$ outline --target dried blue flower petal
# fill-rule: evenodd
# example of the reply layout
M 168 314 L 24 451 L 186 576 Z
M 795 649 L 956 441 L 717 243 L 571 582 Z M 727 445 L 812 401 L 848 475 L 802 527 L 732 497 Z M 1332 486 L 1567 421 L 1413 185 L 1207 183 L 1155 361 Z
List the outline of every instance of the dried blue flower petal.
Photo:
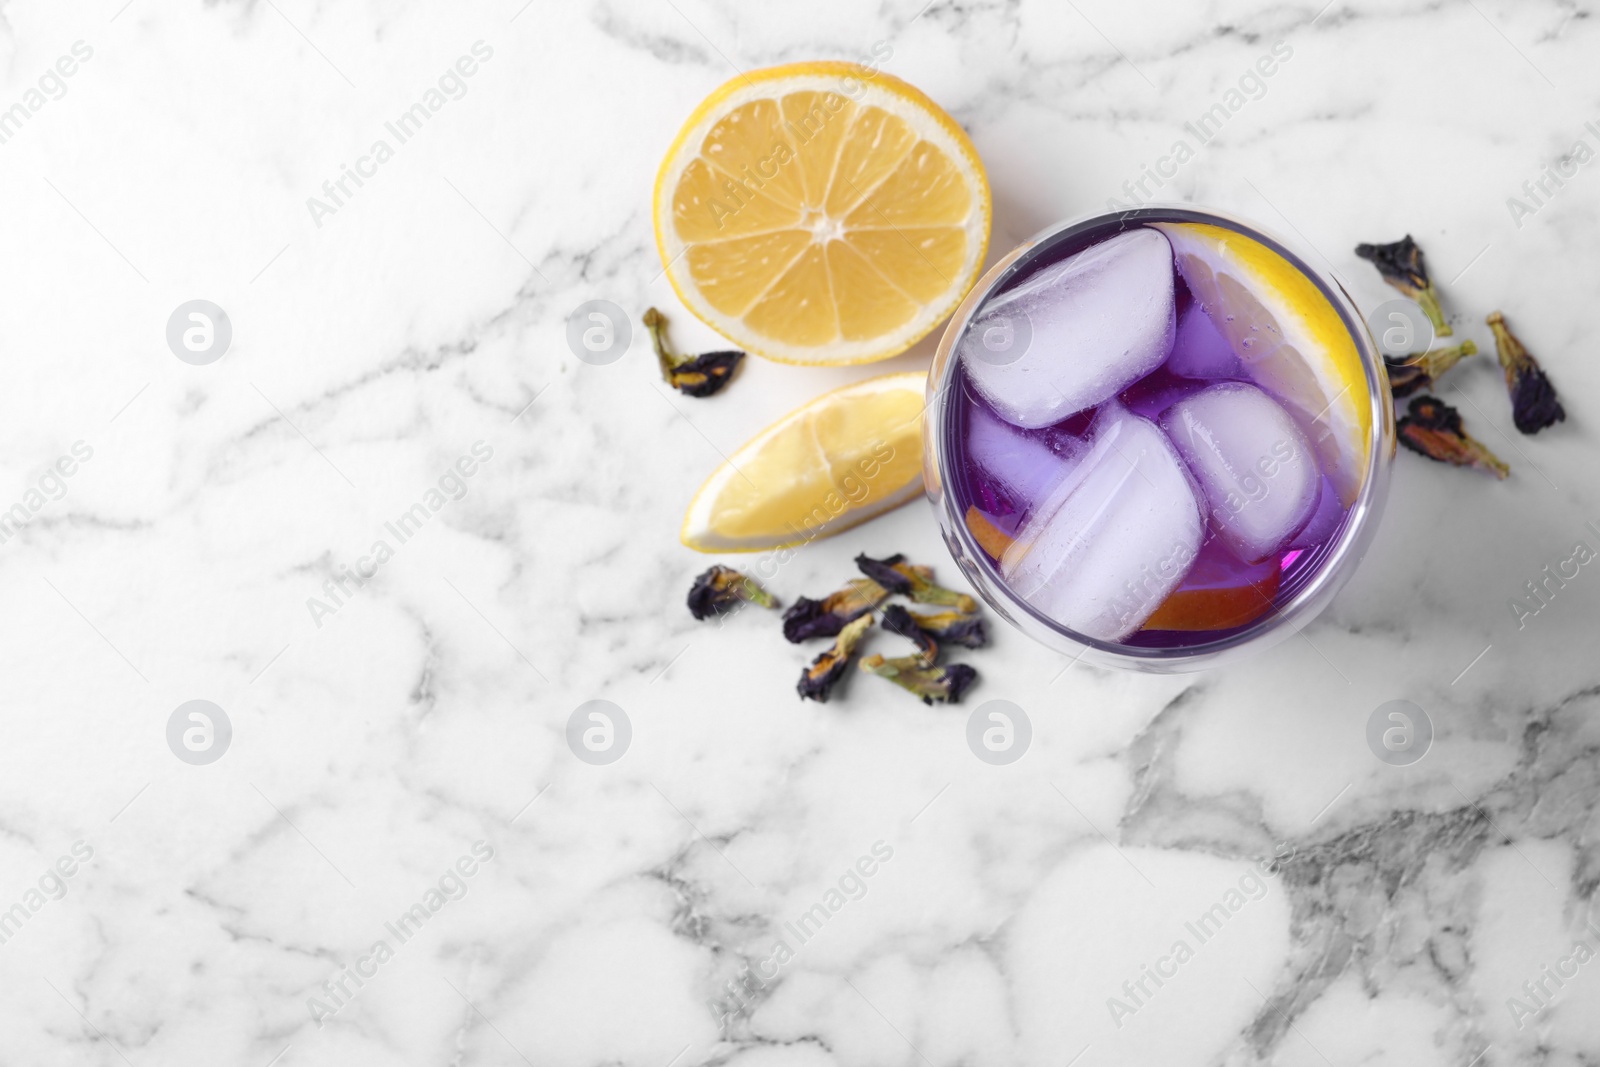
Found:
M 701 620 L 714 615 L 724 615 L 746 601 L 767 608 L 777 608 L 777 601 L 754 580 L 733 569 L 720 565 L 714 565 L 695 579 L 687 598 L 687 604 L 694 619 Z
M 706 353 L 692 357 L 679 364 L 667 374 L 667 381 L 685 395 L 699 398 L 713 395 L 724 386 L 746 354 L 733 349 Z
M 840 590 L 819 601 L 805 597 L 799 597 L 783 616 L 783 633 L 788 641 L 796 643 L 809 639 L 837 635 L 849 623 L 882 604 L 889 596 L 889 591 L 870 579 L 852 579 Z
M 976 601 L 970 596 L 942 588 L 932 582 L 932 568 L 907 563 L 903 555 L 898 553 L 882 560 L 875 560 L 863 554 L 856 557 L 855 561 L 861 572 L 892 593 L 906 596 L 916 602 L 947 605 L 969 613 L 977 611 Z
M 1432 388 L 1437 380 L 1463 358 L 1478 353 L 1477 345 L 1469 339 L 1455 346 L 1435 348 L 1418 355 L 1410 355 L 1402 358 L 1384 357 L 1393 396 L 1398 399 Z
M 733 350 L 716 351 L 694 356 L 680 356 L 674 353 L 665 335 L 666 317 L 653 307 L 646 310 L 642 320 L 650 332 L 664 379 L 675 388 L 687 395 L 698 398 L 708 397 L 720 391 L 732 377 L 736 369 L 745 356 L 745 352 Z
M 1466 434 L 1458 411 L 1432 396 L 1418 396 L 1410 401 L 1407 415 L 1399 420 L 1397 427 L 1399 441 L 1409 449 L 1437 461 L 1485 470 L 1504 480 L 1509 474 L 1509 467 L 1479 442 Z
M 907 613 L 916 626 L 932 636 L 942 644 L 950 644 L 975 649 L 985 647 L 988 643 L 987 626 L 982 616 L 955 611 L 932 613 Z
M 939 647 L 937 642 L 931 634 L 920 627 L 914 617 L 903 605 L 892 604 L 885 607 L 882 612 L 882 623 L 885 630 L 916 642 L 920 650 L 919 658 L 925 666 L 933 666 L 938 662 Z
M 944 703 L 958 703 L 977 678 L 977 671 L 965 664 L 954 664 L 932 667 L 926 665 L 916 656 L 887 659 L 878 653 L 863 659 L 860 663 L 860 670 L 889 679 L 920 698 L 925 704 Z
M 1429 276 L 1423 254 L 1409 234 L 1400 241 L 1379 245 L 1363 243 L 1356 247 L 1355 252 L 1358 256 L 1372 262 L 1386 282 L 1406 296 L 1416 301 L 1430 320 L 1438 337 L 1451 336 L 1453 331 L 1445 320 L 1437 294 Z
M 872 614 L 865 614 L 841 629 L 833 646 L 819 655 L 801 674 L 797 687 L 800 697 L 826 703 L 833 688 L 844 675 L 857 646 L 873 622 Z
M 882 610 L 882 622 L 884 629 L 917 642 L 923 649 L 923 659 L 930 665 L 937 661 L 939 647 L 946 644 L 975 649 L 985 647 L 989 641 L 985 620 L 980 615 L 951 611 L 932 613 L 915 613 L 898 604 L 892 604 Z
M 1506 325 L 1502 313 L 1497 311 L 1488 316 L 1487 322 L 1494 332 L 1498 359 L 1503 370 L 1512 403 L 1514 424 L 1523 434 L 1533 434 L 1557 422 L 1564 420 L 1566 416 L 1553 385 L 1538 363 Z

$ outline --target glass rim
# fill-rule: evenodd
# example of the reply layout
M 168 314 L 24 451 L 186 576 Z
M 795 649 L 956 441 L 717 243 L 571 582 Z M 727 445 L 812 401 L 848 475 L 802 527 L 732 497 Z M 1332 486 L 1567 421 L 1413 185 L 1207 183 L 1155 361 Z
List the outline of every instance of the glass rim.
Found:
M 1331 272 L 1314 267 L 1292 244 L 1251 220 L 1222 211 L 1177 203 L 1153 203 L 1126 209 L 1089 213 L 1049 226 L 1016 247 L 984 273 L 952 315 L 940 339 L 929 379 L 925 439 L 947 538 L 956 538 L 962 549 L 956 557 L 985 598 L 1010 621 L 1026 631 L 996 600 L 1072 645 L 1100 664 L 1160 672 L 1201 669 L 1244 648 L 1260 649 L 1294 633 L 1320 611 L 1349 577 L 1348 571 L 1364 552 L 1380 515 L 1394 439 L 1394 416 L 1387 376 L 1379 350 L 1353 299 Z M 950 467 L 953 450 L 948 439 L 947 395 L 956 373 L 955 344 L 990 297 L 1042 255 L 1084 233 L 1105 229 L 1112 224 L 1128 229 L 1148 221 L 1193 222 L 1215 225 L 1252 237 L 1282 256 L 1323 293 L 1340 317 L 1361 358 L 1371 409 L 1368 460 L 1361 487 L 1327 555 L 1291 598 L 1233 634 L 1200 643 L 1168 647 L 1136 646 L 1093 638 L 1061 625 L 1015 594 L 1001 578 L 961 516 L 947 487 L 955 484 Z

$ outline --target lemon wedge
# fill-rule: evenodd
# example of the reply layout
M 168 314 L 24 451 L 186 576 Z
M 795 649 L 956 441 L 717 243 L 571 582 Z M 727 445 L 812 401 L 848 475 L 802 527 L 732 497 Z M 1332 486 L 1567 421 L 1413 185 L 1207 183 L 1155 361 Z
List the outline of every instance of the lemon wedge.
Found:
M 892 76 L 847 62 L 807 62 L 753 71 L 721 86 L 692 113 L 669 150 L 658 173 L 653 208 L 656 240 L 667 275 L 684 306 L 745 350 L 783 362 L 837 365 L 880 360 L 900 353 L 927 334 L 954 309 L 978 276 L 987 248 L 991 211 L 990 192 L 981 162 L 962 128 L 921 92 Z
M 1346 508 L 1354 504 L 1366 476 L 1371 445 L 1372 413 L 1368 381 L 1360 355 L 1342 317 L 1319 287 L 1278 252 L 1242 234 L 1218 226 L 1195 223 L 1154 223 L 1169 239 L 1186 284 L 1259 384 L 1288 406 L 1312 440 L 1324 470 Z
M 755 551 L 793 546 L 842 531 L 922 494 L 922 419 L 926 373 L 918 371 L 883 375 L 828 392 L 776 421 L 739 449 L 707 479 L 690 504 L 680 535 L 684 545 L 703 552 Z

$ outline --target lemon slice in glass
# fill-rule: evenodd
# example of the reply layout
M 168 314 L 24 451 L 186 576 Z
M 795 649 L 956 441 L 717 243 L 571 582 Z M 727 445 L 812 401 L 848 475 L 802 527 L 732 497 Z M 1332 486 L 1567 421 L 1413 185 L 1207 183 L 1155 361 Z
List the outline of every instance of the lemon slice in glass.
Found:
M 1322 465 L 1345 507 L 1352 505 L 1359 494 L 1368 466 L 1373 418 L 1368 383 L 1361 357 L 1342 317 L 1317 285 L 1278 252 L 1240 233 L 1214 225 L 1194 223 L 1152 223 L 1169 237 L 1184 282 L 1258 382 L 1287 406 L 1312 439 Z

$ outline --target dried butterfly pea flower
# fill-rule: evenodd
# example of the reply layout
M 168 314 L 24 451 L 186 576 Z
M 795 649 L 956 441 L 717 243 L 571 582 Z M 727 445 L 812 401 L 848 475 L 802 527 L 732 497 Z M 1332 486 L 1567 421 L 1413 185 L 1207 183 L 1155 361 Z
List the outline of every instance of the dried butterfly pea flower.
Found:
M 788 641 L 796 643 L 812 638 L 834 636 L 848 624 L 882 604 L 890 593 L 875 581 L 864 579 L 850 579 L 844 588 L 819 601 L 805 597 L 799 597 L 783 616 L 783 633 Z
M 948 644 L 975 649 L 985 647 L 988 642 L 987 626 L 982 616 L 955 611 L 931 613 L 912 613 L 896 604 L 884 609 L 884 628 L 900 634 L 889 621 L 889 612 L 897 610 L 905 615 L 916 628 L 942 644 Z
M 714 395 L 726 385 L 745 356 L 744 352 L 735 350 L 717 351 L 694 356 L 679 356 L 674 353 L 665 335 L 666 317 L 653 307 L 644 312 L 643 322 L 650 331 L 653 343 L 664 378 L 670 385 L 687 395 L 699 398 Z
M 863 573 L 892 593 L 906 596 L 916 602 L 952 606 L 963 612 L 971 613 L 977 610 L 976 600 L 969 596 L 941 588 L 932 582 L 932 568 L 907 564 L 903 554 L 896 554 L 883 560 L 875 560 L 863 554 L 856 557 L 855 562 Z
M 702 620 L 708 617 L 727 613 L 742 603 L 753 603 L 766 608 L 777 608 L 778 602 L 754 580 L 733 569 L 720 565 L 714 565 L 695 579 L 687 598 L 689 610 L 695 619 Z
M 887 659 L 879 653 L 863 658 L 859 664 L 860 670 L 889 679 L 920 698 L 929 706 L 936 702 L 957 703 L 977 678 L 977 671 L 965 664 L 951 664 L 943 666 L 927 666 L 916 656 Z
M 1550 381 L 1538 363 L 1506 325 L 1502 313 L 1497 311 L 1488 316 L 1487 321 L 1495 336 L 1497 354 L 1512 402 L 1513 420 L 1518 430 L 1525 434 L 1533 434 L 1565 418 L 1565 412 Z
M 873 623 L 873 616 L 866 613 L 841 629 L 833 646 L 819 655 L 801 674 L 797 687 L 800 698 L 826 702 L 832 689 L 845 674 L 849 661 L 861 639 Z
M 1437 380 L 1463 358 L 1477 353 L 1478 349 L 1473 341 L 1465 340 L 1458 345 L 1431 349 L 1419 355 L 1411 355 L 1401 358 L 1385 357 L 1392 395 L 1398 399 L 1432 388 Z
M 985 620 L 980 615 L 952 611 L 936 613 L 912 614 L 917 625 L 944 643 L 975 649 L 987 647 L 989 637 Z
M 1364 243 L 1357 246 L 1354 253 L 1374 264 L 1386 282 L 1406 296 L 1416 301 L 1430 320 L 1438 337 L 1451 336 L 1453 331 L 1444 318 L 1437 294 L 1429 276 L 1423 254 L 1410 235 L 1406 235 L 1401 241 L 1378 245 Z
M 882 612 L 882 623 L 885 630 L 914 641 L 920 647 L 918 658 L 924 666 L 933 666 L 937 663 L 939 655 L 939 644 L 930 633 L 920 628 L 914 616 L 903 605 L 893 604 L 884 608 Z
M 1509 467 L 1480 443 L 1465 433 L 1458 411 L 1432 396 L 1418 396 L 1409 402 L 1407 415 L 1399 420 L 1397 427 L 1400 442 L 1412 450 L 1437 461 L 1485 470 L 1504 480 L 1509 474 Z

